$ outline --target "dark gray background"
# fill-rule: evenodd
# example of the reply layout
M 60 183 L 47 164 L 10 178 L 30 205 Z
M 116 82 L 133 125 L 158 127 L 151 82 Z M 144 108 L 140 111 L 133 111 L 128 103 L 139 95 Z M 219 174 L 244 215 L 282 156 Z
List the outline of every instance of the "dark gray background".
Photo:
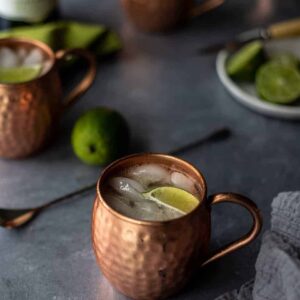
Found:
M 200 57 L 195 54 L 199 46 L 230 37 L 246 29 L 300 15 L 300 6 L 298 1 L 263 0 L 251 1 L 228 0 L 220 9 L 192 21 L 179 31 L 167 35 L 139 34 L 123 17 L 117 0 L 63 0 L 61 6 L 63 15 L 67 18 L 106 24 L 119 32 L 124 42 L 124 51 L 117 60 L 100 64 L 95 84 L 67 114 L 63 119 L 59 135 L 52 145 L 38 156 L 22 161 L 0 161 L 0 207 L 22 207 L 40 204 L 78 189 L 95 181 L 102 169 L 86 166 L 74 157 L 69 143 L 70 131 L 75 120 L 84 110 L 99 105 L 109 106 L 122 112 L 130 124 L 136 152 L 141 150 L 167 152 L 177 147 L 198 139 L 216 128 L 226 126 L 234 132 L 229 140 L 200 146 L 181 156 L 196 165 L 206 176 L 210 193 L 232 191 L 244 194 L 253 199 L 261 209 L 265 220 L 265 229 L 269 226 L 270 203 L 277 192 L 298 189 L 300 177 L 298 169 L 300 161 L 299 124 L 267 118 L 256 114 L 237 104 L 226 92 L 216 76 L 214 56 Z M 114 291 L 102 276 L 96 264 L 90 243 L 90 217 L 94 191 L 76 196 L 67 203 L 51 208 L 23 230 L 11 231 L 0 229 L 0 299 L 95 299 L 108 300 L 125 298 Z M 202 270 L 183 292 L 172 299 L 202 299 L 209 300 L 228 290 L 239 287 L 243 282 L 254 275 L 254 265 L 259 245 L 259 240 L 239 251 Z M 216 207 L 213 212 L 213 247 L 217 247 L 239 236 L 248 229 L 250 219 L 243 210 L 227 204 Z

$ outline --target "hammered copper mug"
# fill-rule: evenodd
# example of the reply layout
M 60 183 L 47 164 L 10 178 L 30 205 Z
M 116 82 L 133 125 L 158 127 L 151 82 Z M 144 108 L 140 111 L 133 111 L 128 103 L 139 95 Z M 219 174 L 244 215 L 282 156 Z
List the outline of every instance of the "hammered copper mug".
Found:
M 198 268 L 216 260 L 248 244 L 256 238 L 260 231 L 262 225 L 262 221 L 260 213 L 254 202 L 243 196 L 231 193 L 222 193 L 207 197 L 206 183 L 202 174 L 188 162 L 172 156 L 161 154 L 136 154 L 120 159 L 113 163 L 104 170 L 97 184 L 97 195 L 94 205 L 92 220 L 92 241 L 97 260 L 102 272 L 116 289 L 133 299 L 150 300 L 165 298 L 180 290 L 190 277 Z M 161 222 L 136 220 L 125 216 L 112 209 L 107 203 L 103 195 L 106 181 L 122 170 L 132 166 L 145 163 L 159 164 L 185 173 L 195 179 L 199 186 L 198 191 L 199 204 L 191 213 L 179 218 Z M 240 205 L 248 210 L 253 220 L 252 228 L 246 235 L 213 253 L 209 255 L 209 248 L 211 228 L 211 206 L 222 202 L 230 202 Z
M 124 9 L 128 17 L 135 26 L 142 30 L 152 32 L 166 31 L 172 29 L 190 18 L 201 15 L 211 10 L 216 8 L 222 4 L 225 0 L 203 0 L 202 3 L 196 4 L 196 0 L 121 0 Z
M 75 49 L 61 50 L 55 53 L 45 44 L 35 40 L 19 38 L 6 38 L 0 40 L 0 47 L 4 46 L 13 49 L 20 47 L 28 49 L 38 48 L 42 52 L 44 57 L 48 61 L 48 66 L 43 74 L 32 80 L 22 83 L 11 83 L 13 84 L 0 83 L 0 157 L 9 158 L 19 158 L 28 156 L 42 148 L 53 130 L 63 112 L 72 104 L 89 88 L 95 78 L 96 70 L 96 63 L 94 57 L 87 50 L 79 49 Z M 70 56 L 76 56 L 85 60 L 88 64 L 88 69 L 83 79 L 77 85 L 67 96 L 63 97 L 61 82 L 58 72 L 58 66 L 60 62 L 68 58 Z

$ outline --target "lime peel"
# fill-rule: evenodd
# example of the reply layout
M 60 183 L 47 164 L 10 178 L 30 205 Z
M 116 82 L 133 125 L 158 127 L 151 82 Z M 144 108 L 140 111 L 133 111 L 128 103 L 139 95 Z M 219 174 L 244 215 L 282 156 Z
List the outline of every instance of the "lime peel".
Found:
M 90 110 L 81 115 L 76 122 L 73 128 L 71 136 L 71 141 L 74 153 L 83 162 L 90 165 L 105 165 L 121 156 L 127 149 L 129 142 L 129 129 L 126 120 L 116 111 L 103 107 L 98 107 Z

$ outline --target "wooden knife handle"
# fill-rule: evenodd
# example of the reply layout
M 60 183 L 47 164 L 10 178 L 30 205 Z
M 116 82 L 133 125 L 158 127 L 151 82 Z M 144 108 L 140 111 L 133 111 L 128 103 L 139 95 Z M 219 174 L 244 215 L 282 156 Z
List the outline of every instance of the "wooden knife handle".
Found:
M 272 25 L 268 27 L 267 31 L 270 38 L 284 38 L 296 36 L 300 36 L 300 18 L 296 18 L 298 19 L 294 19 L 277 23 Z

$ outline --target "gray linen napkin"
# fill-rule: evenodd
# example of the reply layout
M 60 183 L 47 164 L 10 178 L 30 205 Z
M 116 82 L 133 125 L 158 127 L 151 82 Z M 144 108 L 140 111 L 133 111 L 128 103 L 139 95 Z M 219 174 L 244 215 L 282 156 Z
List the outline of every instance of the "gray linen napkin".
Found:
M 215 300 L 300 300 L 300 192 L 285 192 L 278 195 L 272 202 L 271 225 L 271 230 L 266 232 L 263 237 L 260 251 L 255 265 L 256 271 L 256 278 L 246 283 L 239 289 L 225 294 Z

